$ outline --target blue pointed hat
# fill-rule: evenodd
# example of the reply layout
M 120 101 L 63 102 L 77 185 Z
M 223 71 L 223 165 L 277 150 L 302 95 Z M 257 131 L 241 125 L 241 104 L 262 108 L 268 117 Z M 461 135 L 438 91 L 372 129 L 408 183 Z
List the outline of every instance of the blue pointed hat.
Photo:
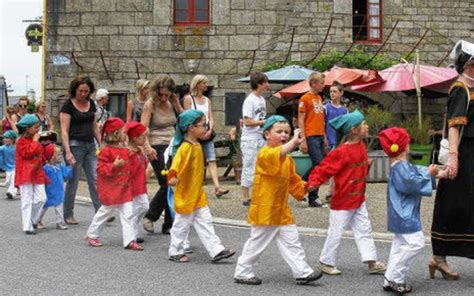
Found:
M 192 109 L 188 109 L 180 114 L 177 119 L 177 126 L 175 134 L 173 140 L 173 144 L 172 155 L 174 155 L 183 141 L 189 126 L 197 122 L 201 117 L 205 116 L 203 112 L 198 110 Z

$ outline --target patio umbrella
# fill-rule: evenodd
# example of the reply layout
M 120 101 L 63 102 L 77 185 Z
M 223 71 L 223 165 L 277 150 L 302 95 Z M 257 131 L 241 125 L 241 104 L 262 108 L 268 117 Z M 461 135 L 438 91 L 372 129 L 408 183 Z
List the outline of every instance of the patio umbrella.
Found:
M 314 71 L 298 65 L 291 65 L 282 68 L 266 72 L 265 73 L 268 78 L 269 82 L 276 83 L 292 83 L 301 81 L 307 79 L 310 75 Z M 248 76 L 237 80 L 243 82 L 250 82 L 250 76 Z
M 379 83 L 384 81 L 382 77 L 378 73 L 376 70 L 363 70 L 357 69 L 345 68 L 334 66 L 331 70 L 325 72 L 325 86 L 330 86 L 336 81 L 346 86 L 350 86 L 369 83 L 370 82 L 374 82 Z M 292 97 L 300 95 L 309 91 L 310 89 L 308 80 L 305 80 L 288 87 L 281 90 L 273 95 L 279 97 Z

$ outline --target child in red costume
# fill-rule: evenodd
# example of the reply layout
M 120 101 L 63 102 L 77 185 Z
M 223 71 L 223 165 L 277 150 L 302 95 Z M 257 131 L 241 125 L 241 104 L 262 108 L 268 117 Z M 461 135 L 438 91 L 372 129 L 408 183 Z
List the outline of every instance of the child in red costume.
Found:
M 143 219 L 149 208 L 149 201 L 147 193 L 146 178 L 147 159 L 142 150 L 142 148 L 146 140 L 147 130 L 145 126 L 140 123 L 135 121 L 132 121 L 126 124 L 126 131 L 129 141 L 130 157 L 131 179 L 131 192 L 133 199 L 133 224 L 135 236 L 135 240 L 139 243 L 143 242 L 143 239 L 138 237 L 138 225 Z
M 336 130 L 339 146 L 330 152 L 318 166 L 314 168 L 310 175 L 308 182 L 310 186 L 319 187 L 333 176 L 335 183 L 334 191 L 330 204 L 330 223 L 326 240 L 320 256 L 319 268 L 325 273 L 331 275 L 338 275 L 342 272 L 336 268 L 337 254 L 344 232 L 348 226 L 352 229 L 357 246 L 362 258 L 362 262 L 367 263 L 370 274 L 383 274 L 386 268 L 385 264 L 378 261 L 374 242 L 371 234 L 372 230 L 365 202 L 365 192 L 367 176 L 370 166 L 364 141 L 368 133 L 368 127 L 363 114 L 356 110 L 348 114 L 337 117 L 328 123 Z
M 43 166 L 45 163 L 45 158 L 43 154 L 43 148 L 39 141 L 39 134 L 40 124 L 38 119 L 35 115 L 27 114 L 17 123 L 17 127 L 21 135 L 18 140 L 16 146 L 16 163 L 15 186 L 20 188 L 21 196 L 21 203 L 23 230 L 26 234 L 36 234 L 35 229 L 40 216 L 41 210 L 46 200 L 45 184 L 50 183 L 43 170 Z
M 103 131 L 107 145 L 99 153 L 97 169 L 97 186 L 99 198 L 102 205 L 95 215 L 87 232 L 86 239 L 91 247 L 99 247 L 103 245 L 98 239 L 101 229 L 106 222 L 113 214 L 115 210 L 119 211 L 122 227 L 123 245 L 126 249 L 137 250 L 143 250 L 142 246 L 135 242 L 135 233 L 133 229 L 133 210 L 131 189 L 130 182 L 130 151 L 124 144 L 126 137 L 124 130 L 125 124 L 120 118 L 115 117 L 107 120 L 104 124 Z

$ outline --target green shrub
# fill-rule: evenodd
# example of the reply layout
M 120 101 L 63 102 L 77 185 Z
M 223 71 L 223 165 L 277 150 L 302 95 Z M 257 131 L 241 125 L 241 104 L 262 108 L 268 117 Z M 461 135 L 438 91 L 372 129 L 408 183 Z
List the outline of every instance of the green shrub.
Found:
M 407 118 L 400 123 L 400 127 L 405 128 L 410 135 L 411 143 L 416 144 L 420 144 L 425 145 L 430 144 L 431 136 L 430 129 L 432 129 L 433 121 L 432 117 L 428 116 L 423 117 L 421 129 L 419 126 L 418 116 L 413 116 Z
M 377 136 L 380 131 L 385 128 L 392 126 L 394 122 L 394 118 L 392 113 L 387 111 L 382 110 L 379 106 L 375 105 L 360 110 L 364 113 L 366 122 L 369 126 L 369 132 L 370 136 L 367 141 L 368 150 L 372 150 L 375 146 L 377 142 Z

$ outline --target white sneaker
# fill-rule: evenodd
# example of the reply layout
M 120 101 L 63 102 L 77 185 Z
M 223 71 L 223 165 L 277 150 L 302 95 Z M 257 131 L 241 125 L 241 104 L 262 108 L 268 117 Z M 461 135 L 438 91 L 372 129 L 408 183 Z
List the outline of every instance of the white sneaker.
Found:
M 320 262 L 319 262 L 317 266 L 323 273 L 330 275 L 340 275 L 341 273 L 341 271 L 339 270 L 334 266 L 327 265 Z

